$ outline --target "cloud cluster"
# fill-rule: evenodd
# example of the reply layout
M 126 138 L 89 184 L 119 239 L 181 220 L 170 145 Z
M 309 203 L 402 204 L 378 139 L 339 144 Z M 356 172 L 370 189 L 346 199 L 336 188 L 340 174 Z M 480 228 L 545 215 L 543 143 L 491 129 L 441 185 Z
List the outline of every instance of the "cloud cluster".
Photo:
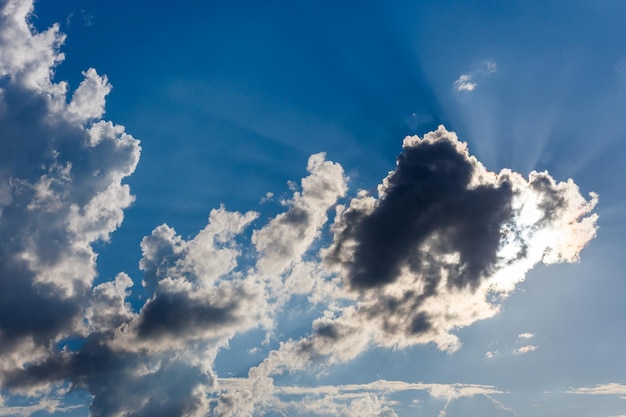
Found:
M 500 301 L 508 295 L 536 263 L 575 262 L 580 251 L 595 235 L 597 215 L 591 213 L 598 198 L 594 195 L 587 201 L 572 181 L 557 183 L 546 173 L 532 172 L 528 179 L 507 169 L 497 174 L 488 171 L 467 150 L 467 146 L 442 127 L 423 138 L 407 137 L 396 167 L 379 186 L 377 197 L 363 194 L 353 199 L 347 207 L 341 207 L 333 227 L 334 241 L 323 253 L 325 264 L 343 278 L 347 287 L 359 294 L 358 302 L 336 314 L 330 314 L 314 322 L 314 333 L 308 340 L 297 342 L 306 354 L 336 357 L 341 360 L 349 359 L 372 342 L 379 346 L 398 347 L 433 342 L 442 350 L 455 351 L 461 344 L 451 331 L 498 313 Z
M 495 315 L 499 311 L 501 303 L 535 264 L 577 261 L 581 249 L 595 236 L 597 215 L 591 213 L 598 200 L 595 194 L 586 200 L 572 181 L 558 183 L 545 172 L 532 172 L 527 179 L 509 170 L 498 173 L 489 172 L 450 131 L 441 126 L 423 137 L 406 137 L 395 169 L 379 184 L 377 197 L 362 192 L 346 206 L 339 206 L 332 229 L 334 238 L 330 246 L 321 250 L 324 267 L 343 278 L 345 292 L 354 294 L 354 302 L 329 310 L 312 324 L 312 333 L 303 339 L 286 341 L 250 373 L 251 385 L 271 384 L 271 377 L 286 371 L 301 371 L 317 364 L 329 364 L 351 360 L 372 345 L 399 348 L 419 344 L 434 343 L 442 350 L 453 352 L 461 347 L 454 330 Z M 526 353 L 536 349 L 533 345 L 519 347 L 516 353 Z M 532 334 L 521 334 L 519 338 L 527 340 Z
M 322 387 L 275 387 L 274 377 L 286 370 L 294 372 L 352 359 L 371 346 L 400 348 L 433 342 L 439 349 L 451 352 L 461 347 L 454 330 L 497 314 L 501 302 L 536 263 L 574 262 L 585 245 L 595 236 L 597 216 L 592 212 L 598 197 L 584 198 L 573 181 L 557 182 L 546 173 L 532 172 L 527 179 L 509 170 L 489 172 L 453 133 L 441 128 L 422 137 L 406 137 L 396 166 L 379 185 L 377 196 L 362 191 L 344 205 L 336 205 L 348 192 L 344 169 L 321 153 L 310 156 L 299 190 L 283 203 L 286 210 L 258 226 L 258 212 L 231 212 L 222 207 L 211 211 L 206 227 L 187 240 L 165 223 L 141 240 L 144 304 L 133 308 L 128 298 L 136 284 L 126 272 L 94 286 L 97 256 L 93 243 L 108 240 L 134 199 L 123 180 L 133 172 L 139 160 L 140 144 L 120 126 L 103 120 L 107 94 L 112 90 L 107 78 L 89 68 L 68 101 L 68 84 L 53 81 L 54 69 L 64 58 L 59 49 L 64 39 L 56 25 L 38 34 L 28 22 L 33 9 L 32 0 L 0 0 L 0 375 L 3 392 L 34 396 L 35 408 L 11 407 L 11 414 L 69 409 L 54 396 L 65 390 L 84 390 L 91 395 L 90 416 L 248 416 L 273 409 L 314 414 L 396 416 L 385 393 L 419 389 L 446 401 L 500 392 L 492 387 L 468 385 L 445 386 L 382 381 L 360 386 Z M 243 379 L 219 379 L 214 370 L 215 358 L 234 336 L 261 327 L 272 339 L 281 311 L 294 295 L 305 295 L 312 304 L 324 303 L 325 312 L 312 322 L 310 334 L 298 340 L 285 340 Z M 288 397 L 301 396 L 299 410 Z M 335 217 L 327 214 L 335 206 Z

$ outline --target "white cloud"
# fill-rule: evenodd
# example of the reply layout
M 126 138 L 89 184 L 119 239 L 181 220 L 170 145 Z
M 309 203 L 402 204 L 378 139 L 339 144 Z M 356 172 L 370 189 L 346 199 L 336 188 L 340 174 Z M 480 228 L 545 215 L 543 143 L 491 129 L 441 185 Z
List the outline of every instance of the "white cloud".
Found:
M 469 92 L 473 91 L 476 87 L 478 83 L 472 82 L 472 75 L 470 74 L 463 74 L 454 82 L 454 86 L 457 92 L 458 91 L 464 91 Z
M 92 119 L 97 119 L 101 118 L 105 110 L 105 98 L 111 90 L 111 87 L 106 76 L 99 76 L 92 67 L 87 71 L 82 73 L 85 78 L 73 94 L 72 99 L 68 107 L 68 112 L 75 117 L 81 122 L 86 122 Z
M 132 308 L 125 298 L 129 295 L 129 290 L 134 284 L 128 275 L 122 272 L 116 276 L 115 280 L 102 283 L 94 287 L 92 291 L 93 293 L 89 305 L 86 310 L 85 315 L 90 331 L 95 332 L 105 332 L 113 330 L 133 319 L 135 315 Z
M 526 345 L 521 347 L 520 347 L 513 350 L 513 353 L 516 354 L 523 354 L 537 350 L 539 347 L 535 345 Z
M 434 399 L 450 402 L 464 398 L 471 398 L 477 396 L 486 396 L 505 393 L 492 386 L 473 384 L 444 384 L 412 383 L 401 381 L 380 380 L 365 384 L 323 385 L 315 386 L 274 386 L 271 379 L 237 378 L 223 378 L 218 380 L 217 388 L 226 394 L 220 398 L 217 415 L 221 417 L 237 416 L 244 417 L 251 416 L 254 409 L 270 410 L 274 409 L 289 410 L 290 415 L 309 414 L 354 417 L 363 415 L 372 416 L 396 416 L 392 408 L 396 403 L 389 398 L 394 394 L 404 392 L 424 392 Z
M 302 193 L 295 192 L 293 200 L 289 202 L 289 210 L 273 219 L 264 227 L 253 235 L 252 242 L 261 254 L 257 262 L 257 269 L 263 274 L 278 275 L 285 271 L 290 265 L 296 264 L 318 235 L 320 229 L 328 220 L 326 212 L 335 204 L 338 198 L 344 196 L 347 189 L 346 178 L 340 165 L 325 160 L 325 155 L 321 153 L 310 156 L 306 169 L 312 174 L 302 180 Z
M 599 395 L 616 396 L 623 399 L 626 399 L 626 385 L 621 384 L 617 383 L 608 383 L 604 384 L 600 384 L 592 387 L 587 387 L 573 388 L 565 392 L 569 394 L 588 395 Z
M 497 71 L 497 64 L 491 60 L 487 60 L 482 63 L 481 67 L 468 73 L 462 74 L 459 77 L 453 84 L 454 88 L 457 92 L 473 92 L 478 85 L 478 82 L 483 80 L 488 75 Z

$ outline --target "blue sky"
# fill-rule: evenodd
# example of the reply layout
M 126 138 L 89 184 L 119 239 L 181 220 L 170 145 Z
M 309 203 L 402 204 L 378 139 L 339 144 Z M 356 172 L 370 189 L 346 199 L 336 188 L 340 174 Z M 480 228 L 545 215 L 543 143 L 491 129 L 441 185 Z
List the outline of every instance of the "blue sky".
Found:
M 0 31 L 0 416 L 73 416 L 551 416 L 620 417 L 626 415 L 623 253 L 626 110 L 626 4 L 616 1 L 406 2 L 184 2 L 176 4 L 90 0 L 1 0 Z

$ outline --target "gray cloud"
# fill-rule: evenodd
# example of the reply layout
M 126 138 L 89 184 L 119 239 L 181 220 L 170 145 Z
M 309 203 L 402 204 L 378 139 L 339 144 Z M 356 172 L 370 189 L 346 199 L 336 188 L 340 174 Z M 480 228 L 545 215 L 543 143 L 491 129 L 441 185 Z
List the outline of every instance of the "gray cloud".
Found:
M 460 348 L 460 342 L 452 331 L 498 314 L 501 303 L 536 263 L 576 262 L 583 247 L 595 236 L 597 215 L 592 213 L 598 199 L 594 193 L 588 200 L 582 196 L 573 181 L 557 182 L 546 173 L 532 172 L 527 179 L 509 170 L 492 173 L 473 157 L 455 135 L 442 127 L 422 137 L 406 137 L 396 168 L 381 182 L 377 198 L 362 192 L 345 207 L 339 207 L 333 230 L 335 235 L 332 244 L 321 252 L 326 267 L 343 278 L 347 292 L 343 300 L 354 300 L 328 310 L 314 322 L 310 336 L 285 342 L 249 373 L 250 384 L 267 384 L 271 377 L 287 370 L 293 372 L 350 360 L 372 346 L 402 348 L 416 344 L 435 343 L 439 349 L 451 352 Z M 527 346 L 520 353 L 535 349 Z
M 204 415 L 195 413 L 204 408 L 205 399 L 198 386 L 213 384 L 212 376 L 204 372 L 200 366 L 193 366 L 175 358 L 166 356 L 150 357 L 140 352 L 134 353 L 113 350 L 96 340 L 91 340 L 77 353 L 60 353 L 20 371 L 5 374 L 4 384 L 14 389 L 28 389 L 50 381 L 69 381 L 73 387 L 87 390 L 94 398 L 90 408 L 90 415 L 97 417 L 121 415 L 144 416 Z
M 68 103 L 66 83 L 53 83 L 51 77 L 54 66 L 64 58 L 58 49 L 64 38 L 56 26 L 43 33 L 34 33 L 27 20 L 32 10 L 32 1 L 0 2 L 2 9 L 0 27 L 0 76 L 4 78 L 0 90 L 0 191 L 0 353 L 5 355 L 0 369 L 41 358 L 53 349 L 56 342 L 69 335 L 84 333 L 83 310 L 87 305 L 96 271 L 96 255 L 91 245 L 97 241 L 107 240 L 123 219 L 123 210 L 133 202 L 129 187 L 121 182 L 134 171 L 140 152 L 139 142 L 124 132 L 124 128 L 102 120 L 105 98 L 111 89 L 107 79 L 90 69 Z
M 348 310 L 314 333 L 312 345 L 319 344 L 316 340 L 339 339 L 329 329 L 346 328 L 370 329 L 373 340 L 384 345 L 401 346 L 432 341 L 447 350 L 456 350 L 459 345 L 451 330 L 494 315 L 499 306 L 490 300 L 489 294 L 505 297 L 536 263 L 575 261 L 584 245 L 595 236 L 597 215 L 591 213 L 598 199 L 593 193 L 589 201 L 582 197 L 573 181 L 558 183 L 546 173 L 532 172 L 527 180 L 509 170 L 504 170 L 498 174 L 489 172 L 477 159 L 469 154 L 466 146 L 453 134 L 441 128 L 422 137 L 407 137 L 395 168 L 383 181 L 378 190 L 378 198 L 363 194 L 352 200 L 348 207 L 341 210 L 333 227 L 336 236 L 331 246 L 322 252 L 326 265 L 343 276 L 348 287 L 361 295 L 356 309 Z
M 444 134 L 435 141 L 422 141 L 404 149 L 397 161 L 397 167 L 385 180 L 380 197 L 371 211 L 366 211 L 355 205 L 343 213 L 342 221 L 336 224 L 337 235 L 326 259 L 330 264 L 340 264 L 346 269 L 350 286 L 354 288 L 370 288 L 393 283 L 400 273 L 402 267 L 408 266 L 414 274 L 424 273 L 426 280 L 438 279 L 437 271 L 427 271 L 428 268 L 437 268 L 428 253 L 458 253 L 460 258 L 448 281 L 449 285 L 475 287 L 482 276 L 487 275 L 496 262 L 502 224 L 512 217 L 511 200 L 513 194 L 510 183 L 505 180 L 492 184 L 481 184 L 475 187 L 469 186 L 475 171 L 474 162 L 456 148 L 455 143 Z M 349 245 L 355 246 L 347 255 L 345 247 Z M 426 240 L 431 240 L 428 250 L 423 246 Z

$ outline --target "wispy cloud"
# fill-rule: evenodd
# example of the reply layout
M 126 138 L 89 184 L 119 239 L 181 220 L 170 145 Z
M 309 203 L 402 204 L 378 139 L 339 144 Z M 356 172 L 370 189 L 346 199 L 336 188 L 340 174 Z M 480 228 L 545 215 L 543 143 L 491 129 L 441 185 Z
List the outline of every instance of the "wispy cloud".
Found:
M 62 406 L 60 400 L 42 399 L 36 404 L 25 406 L 8 406 L 0 404 L 0 416 L 17 417 L 28 417 L 38 412 L 45 412 L 51 414 L 62 413 L 78 409 L 84 407 L 84 405 Z
M 491 60 L 487 60 L 483 62 L 480 68 L 474 70 L 468 73 L 461 74 L 457 80 L 453 83 L 454 89 L 458 92 L 473 92 L 480 82 L 488 75 L 497 71 L 497 64 Z
M 396 403 L 390 398 L 395 394 L 403 392 L 424 392 L 434 399 L 445 401 L 447 406 L 456 400 L 478 396 L 489 397 L 493 394 L 506 394 L 492 386 L 473 384 L 444 384 L 412 383 L 401 381 L 380 380 L 365 384 L 323 385 L 317 386 L 274 386 L 268 379 L 266 384 L 252 384 L 249 378 L 220 378 L 217 385 L 227 398 L 235 400 L 234 393 L 249 395 L 249 400 L 259 402 L 266 410 L 279 409 L 288 410 L 296 414 L 337 415 L 350 417 L 371 416 L 397 416 L 391 408 Z M 223 395 L 218 410 L 225 416 L 236 415 L 241 408 L 229 408 L 235 404 L 241 404 L 240 400 L 225 403 Z
M 604 384 L 600 384 L 592 387 L 587 387 L 573 388 L 565 392 L 569 394 L 588 395 L 599 395 L 616 396 L 622 399 L 626 399 L 626 385 L 621 384 L 617 383 L 608 383 Z

